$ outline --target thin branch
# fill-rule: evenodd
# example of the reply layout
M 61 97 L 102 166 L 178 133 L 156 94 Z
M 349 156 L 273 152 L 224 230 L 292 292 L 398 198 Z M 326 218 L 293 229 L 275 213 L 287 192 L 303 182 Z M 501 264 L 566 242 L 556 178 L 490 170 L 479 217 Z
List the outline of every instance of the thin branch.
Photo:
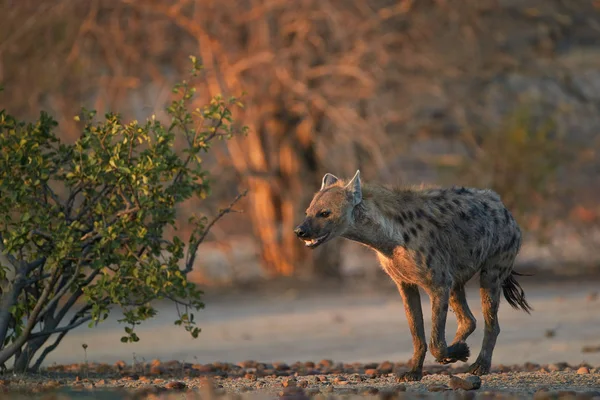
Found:
M 45 348 L 41 355 L 39 356 L 33 367 L 34 372 L 38 370 L 48 354 L 55 350 L 69 331 L 65 330 L 66 331 L 62 331 L 53 344 Z M 77 319 L 91 308 L 91 305 L 86 305 L 71 318 L 69 325 L 76 323 Z
M 71 308 L 83 293 L 82 288 L 88 286 L 93 280 L 101 271 L 100 269 L 96 269 L 80 284 L 78 289 L 73 292 L 71 296 L 64 305 L 58 313 L 56 317 L 58 321 L 62 320 L 66 314 Z
M 38 321 L 39 314 L 43 306 L 50 294 L 56 281 L 58 268 L 53 271 L 53 277 L 44 289 L 29 317 L 26 325 L 20 336 L 10 345 L 3 348 L 0 352 L 0 364 L 5 362 L 15 354 L 26 342 L 31 332 Z
M 30 232 L 33 234 L 39 236 L 51 242 L 52 240 L 53 242 L 53 237 L 51 234 L 41 231 L 37 229 L 35 229 Z
M 246 189 L 244 192 L 237 195 L 235 199 L 231 202 L 227 208 L 220 210 L 219 214 L 209 223 L 203 231 L 202 236 L 193 243 L 190 243 L 189 248 L 187 254 L 186 266 L 182 273 L 188 274 L 193 268 L 193 265 L 195 261 L 196 255 L 197 250 L 199 246 L 203 241 L 209 232 L 212 226 L 225 215 L 231 212 L 235 212 L 233 206 L 243 197 L 249 192 Z
M 82 208 L 74 219 L 76 220 L 80 220 L 97 202 L 101 197 L 107 194 L 116 187 L 114 185 L 112 186 L 106 186 L 99 192 L 94 197 L 91 201 L 90 201 Z
M 82 318 L 78 321 L 65 326 L 60 327 L 49 331 L 44 331 L 33 333 L 29 336 L 29 340 L 32 340 L 38 338 L 46 337 L 51 335 L 57 333 L 67 332 L 81 325 L 86 322 L 90 321 L 92 318 L 91 314 Z

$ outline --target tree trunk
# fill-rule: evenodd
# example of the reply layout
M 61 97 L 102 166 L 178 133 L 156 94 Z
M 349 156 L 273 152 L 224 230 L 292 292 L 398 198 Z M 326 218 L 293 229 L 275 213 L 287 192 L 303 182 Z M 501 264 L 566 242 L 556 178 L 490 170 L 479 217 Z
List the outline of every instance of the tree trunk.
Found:
M 301 274 L 325 277 L 340 277 L 340 245 L 334 241 L 327 244 L 326 248 L 313 251 L 307 250 L 293 232 L 295 226 L 302 220 L 305 210 L 318 187 L 324 172 L 320 170 L 314 148 L 314 127 L 320 125 L 313 122 L 321 118 L 300 117 L 289 113 L 282 102 L 271 104 L 270 108 L 260 107 L 263 118 L 244 140 L 244 144 L 250 148 L 250 154 L 245 157 L 248 161 L 235 163 L 239 173 L 248 175 L 249 194 L 251 201 L 251 208 L 250 212 L 255 232 L 261 247 L 260 251 L 264 267 L 270 276 L 282 275 L 287 276 Z M 235 160 L 240 158 L 239 147 L 235 142 L 231 148 Z
M 33 359 L 34 356 L 45 343 L 50 336 L 46 336 L 44 337 L 39 337 L 35 339 L 31 340 L 26 344 L 21 352 L 15 360 L 13 368 L 14 372 L 19 373 L 23 373 L 28 371 L 29 365 Z

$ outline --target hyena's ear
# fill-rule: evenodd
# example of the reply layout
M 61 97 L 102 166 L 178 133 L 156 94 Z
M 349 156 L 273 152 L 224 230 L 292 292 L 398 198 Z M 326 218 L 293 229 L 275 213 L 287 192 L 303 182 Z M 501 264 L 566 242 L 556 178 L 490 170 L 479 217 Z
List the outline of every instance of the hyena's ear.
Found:
M 350 193 L 352 197 L 352 201 L 354 206 L 358 205 L 362 200 L 362 193 L 360 176 L 360 172 L 359 169 L 351 180 L 346 186 L 346 188 Z
M 334 184 L 340 180 L 335 176 L 329 173 L 326 173 L 323 178 L 322 181 L 322 185 L 320 190 L 323 190 L 324 188 Z

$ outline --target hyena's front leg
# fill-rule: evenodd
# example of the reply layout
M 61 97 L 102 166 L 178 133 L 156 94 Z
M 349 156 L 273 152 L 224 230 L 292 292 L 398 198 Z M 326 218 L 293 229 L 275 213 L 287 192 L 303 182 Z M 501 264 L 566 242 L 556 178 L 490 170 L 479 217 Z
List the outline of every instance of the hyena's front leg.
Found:
M 457 361 L 457 359 L 464 358 L 464 349 L 462 345 L 453 346 L 450 350 L 447 346 L 445 336 L 445 331 L 450 295 L 450 289 L 447 287 L 437 287 L 429 290 L 429 294 L 432 302 L 432 328 L 430 346 L 430 350 L 437 362 L 444 364 Z M 465 348 L 466 343 L 462 342 Z
M 414 352 L 411 361 L 411 370 L 399 376 L 399 380 L 408 381 L 417 381 L 421 380 L 423 371 L 423 365 L 427 349 L 422 309 L 419 291 L 417 285 L 404 283 L 399 283 L 398 287 L 403 300 L 405 310 L 413 341 Z

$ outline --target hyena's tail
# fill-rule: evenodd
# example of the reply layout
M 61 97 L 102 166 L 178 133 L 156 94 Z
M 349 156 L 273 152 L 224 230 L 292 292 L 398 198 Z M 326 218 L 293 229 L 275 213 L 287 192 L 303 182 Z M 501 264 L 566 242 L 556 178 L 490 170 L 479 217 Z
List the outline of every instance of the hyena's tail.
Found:
M 530 276 L 532 275 L 523 274 L 512 271 L 510 276 L 504 281 L 502 287 L 504 295 L 509 304 L 515 309 L 520 309 L 528 313 L 533 310 L 527 301 L 525 297 L 524 291 L 513 275 L 520 276 Z

